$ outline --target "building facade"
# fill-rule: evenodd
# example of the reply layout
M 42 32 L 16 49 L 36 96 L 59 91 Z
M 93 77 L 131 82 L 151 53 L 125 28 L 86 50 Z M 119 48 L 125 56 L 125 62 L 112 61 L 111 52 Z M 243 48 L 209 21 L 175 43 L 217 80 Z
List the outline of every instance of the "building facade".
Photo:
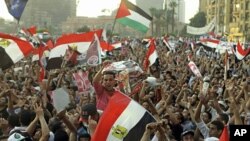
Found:
M 166 0 L 136 0 L 136 5 L 142 9 L 150 15 L 150 9 L 153 8 L 159 9 L 163 9 L 164 5 L 164 1 Z
M 238 40 L 243 42 L 245 41 L 249 42 L 250 40 L 250 0 L 202 0 L 199 2 L 203 1 L 200 4 L 200 11 L 204 11 L 206 14 L 207 23 L 208 23 L 214 18 L 216 18 L 216 25 L 215 30 L 217 34 L 228 35 L 228 40 L 233 41 L 238 41 Z M 203 5 L 207 5 L 206 7 Z
M 22 16 L 21 21 L 25 26 L 30 26 L 35 25 L 39 28 L 47 28 L 50 26 L 54 28 L 58 28 L 61 23 L 67 20 L 67 18 L 72 17 L 76 17 L 76 9 L 77 5 L 76 4 L 76 0 L 30 0 L 27 4 L 24 11 Z
M 182 23 L 185 23 L 185 0 L 178 0 L 178 14 L 177 12 L 178 16 L 178 21 Z

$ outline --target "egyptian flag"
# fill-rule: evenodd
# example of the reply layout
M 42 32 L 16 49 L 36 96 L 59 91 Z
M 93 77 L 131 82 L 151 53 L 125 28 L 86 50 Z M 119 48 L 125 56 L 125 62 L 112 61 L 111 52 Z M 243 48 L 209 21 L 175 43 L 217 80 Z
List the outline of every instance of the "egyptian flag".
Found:
M 3 71 L 4 70 L 10 67 L 25 57 L 31 53 L 33 49 L 32 45 L 28 42 L 20 39 L 16 37 L 7 34 L 1 33 L 0 34 L 0 67 Z
M 48 55 L 45 53 L 48 52 L 48 48 L 47 46 L 45 47 L 39 47 L 38 49 L 39 63 L 40 67 L 39 82 L 43 82 L 41 81 L 45 78 L 46 72 L 47 61 Z
M 140 8 L 135 5 L 127 0 L 121 0 L 121 3 L 117 13 L 116 18 L 117 22 L 118 22 L 124 25 L 128 26 L 144 33 L 146 33 L 150 27 L 150 24 L 153 18 Z
M 235 50 L 233 50 L 234 53 L 238 61 L 243 60 L 246 56 L 250 54 L 250 48 L 249 48 L 245 50 L 244 50 L 242 45 L 238 42 Z
M 15 19 L 19 21 L 21 17 L 26 5 L 28 1 L 29 0 L 5 0 L 5 2 L 9 12 Z
M 220 40 L 216 39 L 202 39 L 199 43 L 198 41 L 196 45 L 203 46 L 203 48 L 207 51 L 212 52 L 210 51 L 215 51 L 215 50 L 220 43 Z
M 39 54 L 42 50 L 43 54 L 42 52 L 43 55 L 43 57 L 44 55 L 47 60 L 48 58 L 50 53 L 49 48 L 48 46 L 44 46 L 44 48 L 41 44 L 40 47 L 37 48 L 33 50 L 32 55 L 33 55 L 32 58 L 32 62 L 39 61 Z
M 118 91 L 117 90 L 111 98 L 108 105 L 104 111 L 102 115 L 95 131 L 91 139 L 91 141 L 105 141 L 117 140 L 130 141 L 139 141 L 143 135 L 145 128 L 148 123 L 155 122 L 155 120 L 151 114 L 144 108 L 136 102 L 130 98 Z
M 37 29 L 36 26 L 32 26 L 26 30 L 32 35 L 32 36 L 36 34 L 37 33 Z
M 72 34 L 64 35 L 58 38 L 53 48 L 51 49 L 49 58 L 48 62 L 47 67 L 48 70 L 61 68 L 62 63 L 67 49 L 68 49 L 69 46 L 74 46 L 76 51 L 80 53 L 83 53 L 87 51 L 94 37 L 95 32 L 100 39 L 102 32 L 102 30 L 96 30 L 98 31 L 93 31 L 85 33 L 77 34 Z
M 112 44 L 108 43 L 105 41 L 100 41 L 100 45 L 103 51 L 111 51 L 115 48 Z
M 144 69 L 147 70 L 148 70 L 149 67 L 155 65 L 157 68 L 159 65 L 158 55 L 156 49 L 155 40 L 153 39 L 151 39 L 149 43 L 149 47 L 147 53 L 145 57 L 144 64 Z
M 170 45 L 168 41 L 168 37 L 163 37 L 163 42 L 167 48 L 169 50 L 167 51 L 172 51 L 173 49 L 171 45 Z

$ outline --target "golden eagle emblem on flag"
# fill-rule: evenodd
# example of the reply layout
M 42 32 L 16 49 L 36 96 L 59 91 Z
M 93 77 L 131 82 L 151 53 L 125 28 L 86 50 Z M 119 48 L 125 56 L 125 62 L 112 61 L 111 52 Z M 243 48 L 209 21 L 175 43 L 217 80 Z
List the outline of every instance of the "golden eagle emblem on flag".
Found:
M 113 127 L 112 130 L 112 135 L 117 138 L 119 139 L 123 139 L 127 134 L 128 132 L 126 128 L 119 125 L 116 125 L 116 127 Z
M 8 47 L 11 43 L 11 42 L 5 39 L 1 39 L 0 37 L 0 46 L 2 46 L 4 48 Z

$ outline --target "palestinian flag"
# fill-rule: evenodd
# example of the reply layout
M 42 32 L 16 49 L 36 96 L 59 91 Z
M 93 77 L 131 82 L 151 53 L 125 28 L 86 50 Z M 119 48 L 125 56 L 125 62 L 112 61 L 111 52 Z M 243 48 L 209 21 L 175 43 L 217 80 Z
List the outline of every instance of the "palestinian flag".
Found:
M 111 98 L 107 107 L 103 113 L 98 124 L 96 129 L 92 137 L 91 136 L 91 141 L 100 141 L 105 140 L 109 141 L 113 140 L 134 141 L 139 141 L 143 135 L 145 128 L 148 123 L 155 122 L 155 120 L 151 114 L 144 108 L 136 102 L 130 98 L 118 91 L 117 90 Z
M 3 71 L 4 70 L 10 67 L 25 57 L 31 53 L 33 49 L 32 45 L 28 42 L 20 39 L 16 37 L 7 34 L 1 33 L 0 34 L 0 67 Z
M 62 63 L 66 52 L 69 47 L 74 47 L 73 51 L 74 50 L 75 50 L 80 53 L 83 53 L 87 51 L 94 37 L 95 32 L 99 38 L 100 36 L 101 38 L 102 30 L 97 30 L 99 31 L 93 31 L 85 33 L 77 34 L 72 34 L 64 35 L 58 38 L 54 47 L 51 49 L 49 58 L 48 62 L 47 67 L 48 70 L 61 68 Z
M 126 0 L 122 0 L 116 16 L 116 20 L 120 23 L 124 25 L 128 26 L 144 33 L 146 33 L 148 30 L 150 26 L 151 20 L 152 22 L 152 17 L 149 15 L 144 11 L 140 8 L 130 2 Z

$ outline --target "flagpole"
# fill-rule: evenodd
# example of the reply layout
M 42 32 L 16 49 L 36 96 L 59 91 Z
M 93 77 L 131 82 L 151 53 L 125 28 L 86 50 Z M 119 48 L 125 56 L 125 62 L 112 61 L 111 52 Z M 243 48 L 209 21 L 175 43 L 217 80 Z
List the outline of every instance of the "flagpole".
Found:
M 110 43 L 111 45 L 110 41 L 112 41 L 112 38 L 115 26 L 116 22 L 117 17 L 116 19 L 118 11 L 122 3 L 122 0 L 120 2 L 120 4 L 117 10 L 115 18 L 113 22 L 113 24 L 111 30 L 110 37 L 108 41 L 108 51 L 110 47 Z

